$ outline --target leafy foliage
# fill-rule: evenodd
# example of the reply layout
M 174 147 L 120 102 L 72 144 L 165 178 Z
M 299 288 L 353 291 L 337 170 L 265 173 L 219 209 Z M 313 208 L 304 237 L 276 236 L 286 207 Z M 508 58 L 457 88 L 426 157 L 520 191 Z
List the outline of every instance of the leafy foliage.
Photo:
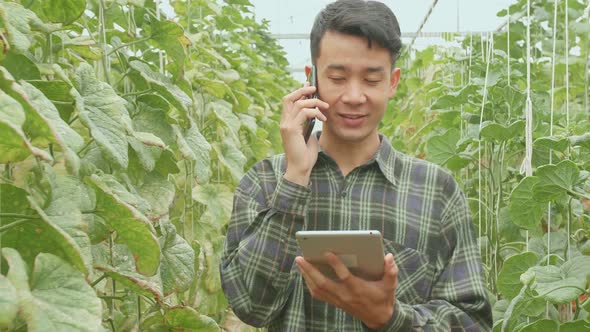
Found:
M 218 331 L 234 316 L 227 316 L 227 305 L 220 288 L 218 266 L 234 188 L 246 167 L 268 154 L 280 152 L 280 142 L 270 142 L 278 134 L 279 98 L 296 86 L 286 70 L 287 62 L 278 44 L 269 37 L 268 22 L 257 23 L 252 16 L 249 1 L 171 1 L 179 21 L 167 18 L 152 0 L 126 1 L 104 0 L 60 0 L 52 1 L 0 1 L 0 206 L 0 235 L 3 258 L 0 265 L 0 329 L 17 330 L 175 330 Z
M 484 264 L 488 288 L 495 297 L 494 314 L 494 331 L 522 331 L 583 329 L 588 327 L 588 273 L 585 269 L 589 246 L 590 216 L 589 191 L 590 152 L 587 140 L 590 129 L 589 80 L 590 26 L 587 1 L 565 1 L 531 0 L 531 97 L 533 105 L 533 176 L 525 176 L 521 168 L 525 154 L 525 113 L 527 81 L 526 50 L 527 1 L 519 0 L 498 15 L 510 20 L 509 27 L 490 36 L 468 35 L 454 38 L 457 46 L 431 47 L 419 52 L 410 49 L 400 60 L 404 76 L 380 130 L 390 136 L 396 148 L 413 155 L 433 161 L 449 169 L 460 182 L 470 201 Z M 553 62 L 553 33 L 556 29 L 556 56 Z M 553 14 L 557 3 L 557 26 L 553 20 Z M 566 35 L 566 10 L 569 18 Z

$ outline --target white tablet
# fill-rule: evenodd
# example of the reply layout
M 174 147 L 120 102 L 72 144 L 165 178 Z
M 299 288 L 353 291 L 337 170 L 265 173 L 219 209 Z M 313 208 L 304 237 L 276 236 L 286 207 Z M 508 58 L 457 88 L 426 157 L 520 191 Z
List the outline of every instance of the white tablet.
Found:
M 354 231 L 298 231 L 296 234 L 296 239 L 302 251 L 303 257 L 317 268 L 325 275 L 333 279 L 337 279 L 336 274 L 326 260 L 324 256 L 324 252 L 331 252 L 337 255 L 353 274 L 367 280 L 378 280 L 382 278 L 384 269 L 384 256 L 382 236 L 379 231 L 371 230 L 363 231 L 358 230 Z

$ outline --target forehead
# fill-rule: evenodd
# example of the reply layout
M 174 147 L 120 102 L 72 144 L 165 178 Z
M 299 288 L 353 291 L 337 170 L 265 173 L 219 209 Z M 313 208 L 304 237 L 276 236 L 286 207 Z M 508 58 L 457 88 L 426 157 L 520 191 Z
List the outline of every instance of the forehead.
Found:
M 367 38 L 331 31 L 327 31 L 322 38 L 320 42 L 319 55 L 317 59 L 317 66 L 329 66 L 333 68 L 336 66 L 342 69 L 350 69 L 362 67 L 365 68 L 375 68 L 379 67 L 388 68 L 392 65 L 391 61 L 391 57 L 388 50 L 382 47 L 373 41 L 370 48 Z

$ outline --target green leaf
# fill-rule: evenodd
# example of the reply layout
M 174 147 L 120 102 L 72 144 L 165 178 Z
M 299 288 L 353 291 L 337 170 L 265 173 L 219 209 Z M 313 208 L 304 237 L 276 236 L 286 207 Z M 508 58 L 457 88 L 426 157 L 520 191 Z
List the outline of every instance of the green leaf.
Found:
M 538 184 L 540 180 L 534 176 L 526 177 L 515 187 L 510 196 L 509 207 L 509 214 L 514 224 L 524 228 L 531 229 L 537 227 L 545 211 L 545 205 L 532 197 L 531 193 L 536 184 Z
M 534 274 L 532 274 L 530 278 L 528 277 L 521 278 L 524 284 L 517 295 L 511 300 L 509 305 L 504 313 L 502 325 L 502 331 L 513 331 L 515 326 L 517 323 L 525 308 L 533 300 L 528 294 L 531 283 L 534 282 Z M 529 273 L 526 271 L 525 275 Z
M 226 83 L 229 84 L 240 79 L 240 75 L 236 70 L 232 69 L 230 69 L 226 70 L 216 71 L 217 76 L 221 79 Z
M 194 251 L 187 241 L 177 234 L 173 225 L 168 222 L 161 222 L 162 237 L 160 239 L 160 243 L 162 248 L 161 269 L 161 275 L 164 291 L 164 295 L 168 295 L 177 292 L 182 292 L 188 289 L 191 285 L 195 277 L 195 255 Z
M 58 143 L 62 142 L 54 127 L 51 126 L 49 121 L 30 103 L 30 98 L 33 96 L 28 96 L 21 86 L 17 84 L 3 68 L 0 72 L 4 75 L 0 81 L 0 86 L 4 91 L 0 92 L 0 96 L 6 93 L 11 97 L 7 98 L 13 98 L 12 102 L 17 101 L 20 105 L 17 109 L 23 109 L 26 115 L 24 123 L 22 123 L 22 130 L 25 135 L 31 142 L 31 144 L 42 147 L 46 147 L 50 143 Z
M 548 319 L 542 319 L 535 322 L 526 325 L 522 328 L 516 331 L 521 332 L 533 332 L 540 331 L 538 332 L 554 331 L 558 331 L 559 329 L 558 323 L 556 321 Z
M 62 23 L 63 25 L 67 25 L 73 22 L 81 16 L 86 7 L 86 0 L 53 0 L 51 1 L 34 1 L 31 8 L 42 20 L 57 23 Z
M 152 18 L 151 24 L 151 33 L 150 37 L 160 49 L 165 50 L 167 55 L 180 65 L 183 65 L 185 57 L 185 46 L 191 43 L 184 35 L 184 32 L 181 26 L 177 23 L 167 20 L 160 21 Z
M 0 119 L 0 164 L 22 161 L 32 154 L 33 155 L 47 161 L 52 160 L 51 156 L 44 151 L 33 147 L 29 141 L 24 135 L 20 129 L 11 124 Z
M 590 331 L 590 321 L 581 319 L 579 320 L 567 322 L 563 324 L 559 327 L 559 332 L 575 332 L 586 331 Z M 542 332 L 545 332 L 550 330 L 546 330 Z
M 76 243 L 66 232 L 53 222 L 37 204 L 33 200 L 29 198 L 27 192 L 19 188 L 6 184 L 0 184 L 0 202 L 3 212 L 22 214 L 33 218 L 11 228 L 2 234 L 2 246 L 15 248 L 26 261 L 31 264 L 39 252 L 45 252 L 52 253 L 60 256 L 69 261 L 76 266 L 82 271 L 85 271 L 84 259 L 81 256 L 80 248 Z M 2 218 L 2 225 L 8 224 L 6 218 Z
M 76 84 L 79 94 L 76 98 L 76 104 L 80 113 L 80 119 L 85 126 L 90 130 L 92 135 L 101 151 L 108 160 L 122 168 L 127 168 L 128 162 L 127 138 L 126 133 L 132 130 L 128 124 L 128 116 L 126 108 L 126 101 L 117 95 L 117 94 L 110 85 L 97 79 L 91 66 L 83 62 L 76 71 Z
M 0 63 L 3 66 L 7 69 L 16 80 L 40 80 L 40 74 L 39 70 L 36 65 L 29 57 L 25 55 L 12 52 L 8 52 L 5 57 Z
M 207 213 L 211 215 L 211 220 L 222 225 L 229 221 L 230 215 L 230 211 L 232 210 L 233 194 L 227 186 L 219 184 L 207 184 L 203 185 L 197 185 L 192 191 L 193 199 L 207 207 Z
M 167 180 L 167 178 L 155 172 L 147 174 L 144 178 L 142 186 L 138 189 L 138 193 L 150 204 L 151 208 L 150 212 L 148 214 L 148 218 L 153 221 L 157 221 L 168 215 L 169 209 L 173 202 L 175 197 L 175 188 L 173 183 Z
M 7 261 L 9 269 L 7 274 L 7 278 L 15 288 L 19 297 L 19 305 L 22 303 L 30 289 L 29 288 L 29 280 L 27 266 L 21 257 L 18 251 L 12 248 L 5 247 L 0 250 L 2 257 Z
M 175 145 L 175 135 L 172 127 L 166 119 L 166 112 L 162 109 L 153 107 L 150 105 L 144 103 L 140 103 L 139 107 L 139 111 L 133 118 L 133 127 L 135 131 L 151 133 L 161 139 L 165 145 L 170 146 Z
M 215 232 L 209 227 L 204 226 L 201 224 L 211 223 L 211 220 L 207 220 L 207 216 L 204 216 L 203 220 L 200 220 L 200 227 L 205 230 L 208 230 L 207 235 L 202 237 L 208 238 L 199 240 L 202 245 L 202 251 L 204 255 L 205 270 L 201 276 L 205 289 L 209 295 L 221 291 L 221 281 L 219 267 L 221 263 L 221 253 L 223 252 L 223 248 L 225 237 L 222 235 L 215 235 Z
M 489 123 L 483 126 L 480 132 L 481 137 L 490 139 L 495 140 L 501 142 L 509 140 L 521 134 L 525 128 L 525 124 L 523 120 L 519 120 L 514 122 L 509 126 L 507 127 L 497 123 Z
M 211 150 L 211 146 L 200 132 L 195 124 L 193 124 L 190 129 L 183 133 L 177 126 L 174 127 L 177 138 L 177 142 L 180 152 L 184 158 L 195 162 L 194 171 L 198 183 L 204 183 L 208 182 L 211 174 L 210 163 L 211 165 L 211 158 L 210 154 Z
M 176 307 L 168 310 L 164 317 L 167 324 L 174 329 L 204 332 L 215 332 L 222 331 L 215 321 L 215 320 L 207 316 L 200 314 L 191 307 Z
M 451 129 L 440 135 L 432 136 L 427 142 L 427 146 L 428 154 L 427 159 L 440 165 L 446 165 L 453 170 L 457 170 L 462 168 L 468 164 L 469 160 L 460 155 L 457 147 L 460 137 L 460 132 L 456 129 Z
M 540 201 L 545 202 L 559 198 L 562 195 L 573 190 L 574 185 L 578 182 L 579 176 L 579 170 L 574 162 L 570 160 L 565 160 L 555 165 L 544 165 L 538 168 L 535 174 L 538 177 L 539 181 L 533 188 L 533 194 L 534 198 Z
M 587 281 L 590 276 L 590 257 L 586 256 L 578 256 L 569 260 L 560 267 L 552 266 L 538 266 L 528 269 L 536 274 L 536 279 L 533 287 L 542 297 L 551 302 L 556 304 L 567 303 L 578 298 L 579 295 L 583 293 L 586 286 Z
M 535 266 L 538 260 L 538 256 L 532 252 L 525 252 L 512 256 L 505 260 L 502 268 L 498 276 L 497 283 L 498 291 L 507 298 L 510 299 L 514 298 L 520 291 L 523 285 L 520 281 L 520 276 L 530 268 L 530 267 Z
M 4 329 L 8 330 L 13 328 L 13 322 L 15 319 L 17 314 L 18 308 L 17 292 L 16 289 L 8 279 L 4 275 L 0 275 L 0 329 Z
M 534 141 L 534 147 L 545 147 L 556 151 L 563 152 L 568 148 L 569 144 L 568 138 L 563 137 L 551 136 L 541 137 Z
M 214 143 L 213 147 L 217 154 L 219 161 L 230 173 L 233 179 L 234 183 L 238 183 L 244 175 L 244 171 L 243 169 L 247 160 L 247 159 L 239 149 L 230 137 L 226 137 L 221 143 Z
M 555 255 L 565 260 L 565 252 L 567 244 L 567 240 L 568 236 L 566 232 L 562 230 L 558 230 L 550 233 L 546 233 L 541 237 L 532 237 L 529 242 L 529 249 L 537 254 L 541 257 L 541 261 L 545 260 L 547 255 Z
M 21 126 L 25 123 L 26 117 L 24 110 L 21 105 L 17 101 L 7 94 L 4 91 L 0 90 L 0 120 L 5 122 L 11 124 L 17 128 L 21 128 Z M 4 89 L 7 85 L 3 79 L 2 86 Z M 0 72 L 6 74 L 4 71 L 6 69 L 2 68 Z
M 149 146 L 145 144 L 135 137 L 128 136 L 128 140 L 129 146 L 133 149 L 130 152 L 130 159 L 134 161 L 133 156 L 135 156 L 145 171 L 150 172 L 154 170 L 156 163 L 162 152 L 162 149 L 153 146 Z M 130 165 L 128 171 L 131 173 L 135 173 Z M 132 154 L 135 153 L 135 155 Z
M 45 223 L 44 227 L 46 231 L 45 233 L 40 229 L 29 230 L 29 241 L 38 236 L 40 239 L 43 235 L 43 242 L 50 242 L 59 243 L 58 247 L 62 251 L 56 253 L 54 249 L 48 252 L 54 253 L 65 259 L 80 271 L 84 273 L 88 273 L 88 267 L 90 264 L 90 257 L 89 248 L 90 242 L 88 236 L 81 228 L 83 225 L 81 221 L 81 215 L 80 211 L 67 211 L 67 215 L 61 217 L 59 214 L 67 210 L 60 210 L 59 202 L 64 200 L 64 196 L 58 199 L 58 205 L 50 206 L 49 213 L 58 214 L 50 216 L 35 202 L 31 199 L 29 199 L 31 205 L 39 215 L 41 220 Z M 44 244 L 49 247 L 50 243 Z M 59 195 L 64 193 L 56 193 Z M 36 252 L 42 252 L 41 250 Z
M 132 291 L 150 298 L 154 298 L 158 302 L 162 302 L 164 297 L 163 295 L 161 282 L 158 282 L 156 277 L 147 278 L 143 275 L 130 271 L 124 271 L 113 269 L 112 267 L 104 265 L 94 267 L 99 271 L 105 272 L 106 275 L 121 283 L 127 287 Z
M 215 115 L 219 121 L 221 121 L 230 131 L 236 138 L 241 125 L 240 119 L 232 112 L 232 105 L 224 100 L 217 100 L 212 102 L 207 105 L 207 109 Z
M 250 115 L 246 114 L 238 114 L 239 122 L 240 120 L 240 125 L 242 128 L 246 128 L 252 135 L 256 135 L 256 134 L 258 130 L 258 123 L 256 123 L 256 118 Z
M 63 142 L 68 147 L 74 151 L 79 151 L 84 144 L 83 138 L 64 121 L 61 118 L 59 112 L 52 102 L 40 91 L 32 85 L 26 82 L 22 82 L 21 85 L 28 98 L 31 105 L 36 111 L 50 123 L 59 136 L 59 141 Z
M 56 256 L 46 253 L 41 253 L 36 257 L 33 270 L 29 279 L 25 263 L 17 251 L 11 248 L 2 248 L 2 254 L 8 263 L 9 271 L 7 276 L 16 289 L 19 303 L 19 316 L 27 322 L 27 331 L 101 331 L 102 306 L 94 290 L 86 281 L 81 273 Z
M 104 218 L 108 225 L 114 229 L 117 233 L 117 237 L 121 239 L 129 248 L 133 254 L 137 269 L 139 273 L 150 276 L 156 274 L 160 261 L 160 247 L 155 236 L 155 231 L 149 220 L 143 214 L 120 198 L 116 192 L 100 178 L 95 174 L 88 179 L 89 184 L 93 185 L 97 191 L 97 214 Z
M 130 67 L 140 73 L 141 76 L 149 83 L 150 87 L 163 97 L 172 105 L 184 114 L 188 113 L 188 108 L 192 106 L 192 99 L 176 85 L 172 83 L 169 78 L 157 72 L 155 72 L 146 64 L 140 61 L 134 60 L 129 63 Z
M 587 134 L 570 136 L 569 139 L 571 145 L 574 146 L 581 146 L 587 149 L 590 149 L 590 133 L 585 133 Z
M 31 27 L 43 24 L 33 12 L 14 2 L 0 2 L 0 17 L 8 38 L 9 45 L 16 50 L 17 53 L 23 53 L 28 50 L 32 43 L 33 33 L 32 35 Z
M 90 248 L 90 240 L 87 232 L 88 226 L 82 218 L 82 198 L 85 196 L 81 189 L 84 187 L 78 178 L 61 175 L 56 175 L 49 173 L 51 188 L 51 200 L 48 205 L 40 214 L 42 218 L 47 218 L 50 222 L 58 227 L 66 233 L 74 241 L 76 251 L 83 262 L 79 263 L 76 255 L 76 261 L 72 262 L 81 272 L 86 273 L 91 266 L 92 260 Z
M 30 286 L 33 299 L 32 305 L 24 308 L 28 331 L 101 331 L 102 309 L 101 303 L 94 290 L 86 281 L 81 273 L 59 258 L 50 254 L 41 253 L 37 256 L 31 278 Z

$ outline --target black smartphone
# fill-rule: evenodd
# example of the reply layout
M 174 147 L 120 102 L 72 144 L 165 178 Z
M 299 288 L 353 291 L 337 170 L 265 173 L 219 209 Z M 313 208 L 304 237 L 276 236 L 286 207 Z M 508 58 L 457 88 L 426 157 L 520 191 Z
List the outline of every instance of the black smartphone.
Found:
M 317 73 L 315 65 L 313 65 L 307 78 L 307 81 L 311 83 L 309 84 L 316 87 L 316 92 L 309 96 L 309 98 L 316 98 L 318 97 L 317 80 Z M 308 119 L 305 124 L 304 133 L 304 138 L 306 143 L 307 143 L 310 137 L 316 121 L 316 118 L 311 118 L 313 119 Z

